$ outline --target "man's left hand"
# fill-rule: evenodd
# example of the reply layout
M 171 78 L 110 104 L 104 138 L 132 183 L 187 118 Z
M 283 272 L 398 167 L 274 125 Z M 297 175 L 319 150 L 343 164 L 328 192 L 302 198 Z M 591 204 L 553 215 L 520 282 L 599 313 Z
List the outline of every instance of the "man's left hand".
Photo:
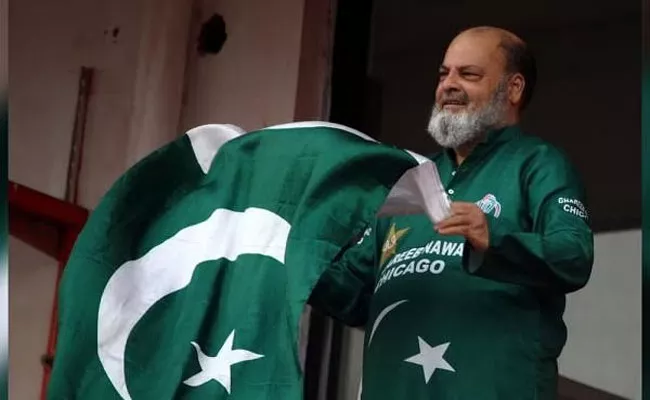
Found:
M 451 216 L 435 225 L 435 230 L 442 235 L 446 235 L 450 236 L 457 235 L 465 237 L 468 242 L 472 245 L 474 249 L 481 252 L 487 250 L 489 246 L 489 231 L 486 217 L 482 210 L 474 203 L 462 202 L 455 202 L 451 204 Z

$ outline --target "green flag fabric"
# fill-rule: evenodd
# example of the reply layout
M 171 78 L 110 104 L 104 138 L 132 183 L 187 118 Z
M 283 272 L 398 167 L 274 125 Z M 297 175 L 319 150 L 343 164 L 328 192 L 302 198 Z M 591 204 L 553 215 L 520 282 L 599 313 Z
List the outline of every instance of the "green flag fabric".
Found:
M 61 282 L 59 336 L 47 399 L 122 399 L 126 400 L 205 399 L 302 399 L 302 383 L 298 352 L 299 319 L 309 295 L 324 269 L 371 223 L 392 187 L 405 172 L 425 160 L 416 154 L 378 143 L 347 127 L 321 122 L 284 124 L 245 134 L 231 125 L 206 125 L 192 130 L 139 162 L 118 180 L 98 205 L 77 241 Z

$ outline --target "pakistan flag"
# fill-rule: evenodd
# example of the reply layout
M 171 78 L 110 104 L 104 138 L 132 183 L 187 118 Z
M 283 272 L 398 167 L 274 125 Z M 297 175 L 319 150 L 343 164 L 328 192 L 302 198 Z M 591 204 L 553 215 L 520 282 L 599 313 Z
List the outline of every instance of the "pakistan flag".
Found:
M 196 128 L 145 158 L 122 176 L 100 202 L 77 241 L 60 285 L 60 316 L 58 341 L 48 399 L 127 399 L 142 400 L 189 399 L 301 399 L 302 383 L 298 352 L 299 319 L 311 291 L 323 271 L 370 222 L 402 174 L 424 161 L 419 155 L 372 141 L 358 132 L 342 126 L 318 122 L 288 124 L 246 133 L 230 125 L 208 125 Z

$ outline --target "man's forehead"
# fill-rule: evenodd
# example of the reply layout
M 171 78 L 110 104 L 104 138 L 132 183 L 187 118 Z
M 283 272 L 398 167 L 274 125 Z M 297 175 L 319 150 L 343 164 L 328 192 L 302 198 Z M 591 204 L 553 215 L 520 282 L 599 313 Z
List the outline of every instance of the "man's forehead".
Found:
M 443 63 L 443 68 L 478 68 L 485 69 L 500 68 L 504 66 L 506 60 L 500 47 L 500 39 L 497 35 L 489 34 L 481 34 L 468 32 L 460 35 L 453 40 L 446 51 Z

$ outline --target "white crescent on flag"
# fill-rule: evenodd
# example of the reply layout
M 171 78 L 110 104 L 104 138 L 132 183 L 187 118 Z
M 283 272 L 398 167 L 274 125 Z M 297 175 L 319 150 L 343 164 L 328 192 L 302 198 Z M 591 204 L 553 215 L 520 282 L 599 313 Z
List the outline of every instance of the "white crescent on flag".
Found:
M 225 258 L 234 262 L 241 254 L 256 254 L 268 256 L 283 264 L 291 225 L 282 218 L 266 209 L 250 208 L 241 213 L 225 209 L 217 209 L 203 222 L 183 229 L 151 250 L 141 258 L 127 262 L 120 266 L 109 280 L 102 294 L 98 314 L 98 329 L 97 338 L 99 359 L 109 379 L 123 400 L 132 400 L 126 382 L 124 359 L 127 341 L 131 332 L 146 312 L 165 296 L 181 290 L 189 285 L 195 269 L 203 262 Z

